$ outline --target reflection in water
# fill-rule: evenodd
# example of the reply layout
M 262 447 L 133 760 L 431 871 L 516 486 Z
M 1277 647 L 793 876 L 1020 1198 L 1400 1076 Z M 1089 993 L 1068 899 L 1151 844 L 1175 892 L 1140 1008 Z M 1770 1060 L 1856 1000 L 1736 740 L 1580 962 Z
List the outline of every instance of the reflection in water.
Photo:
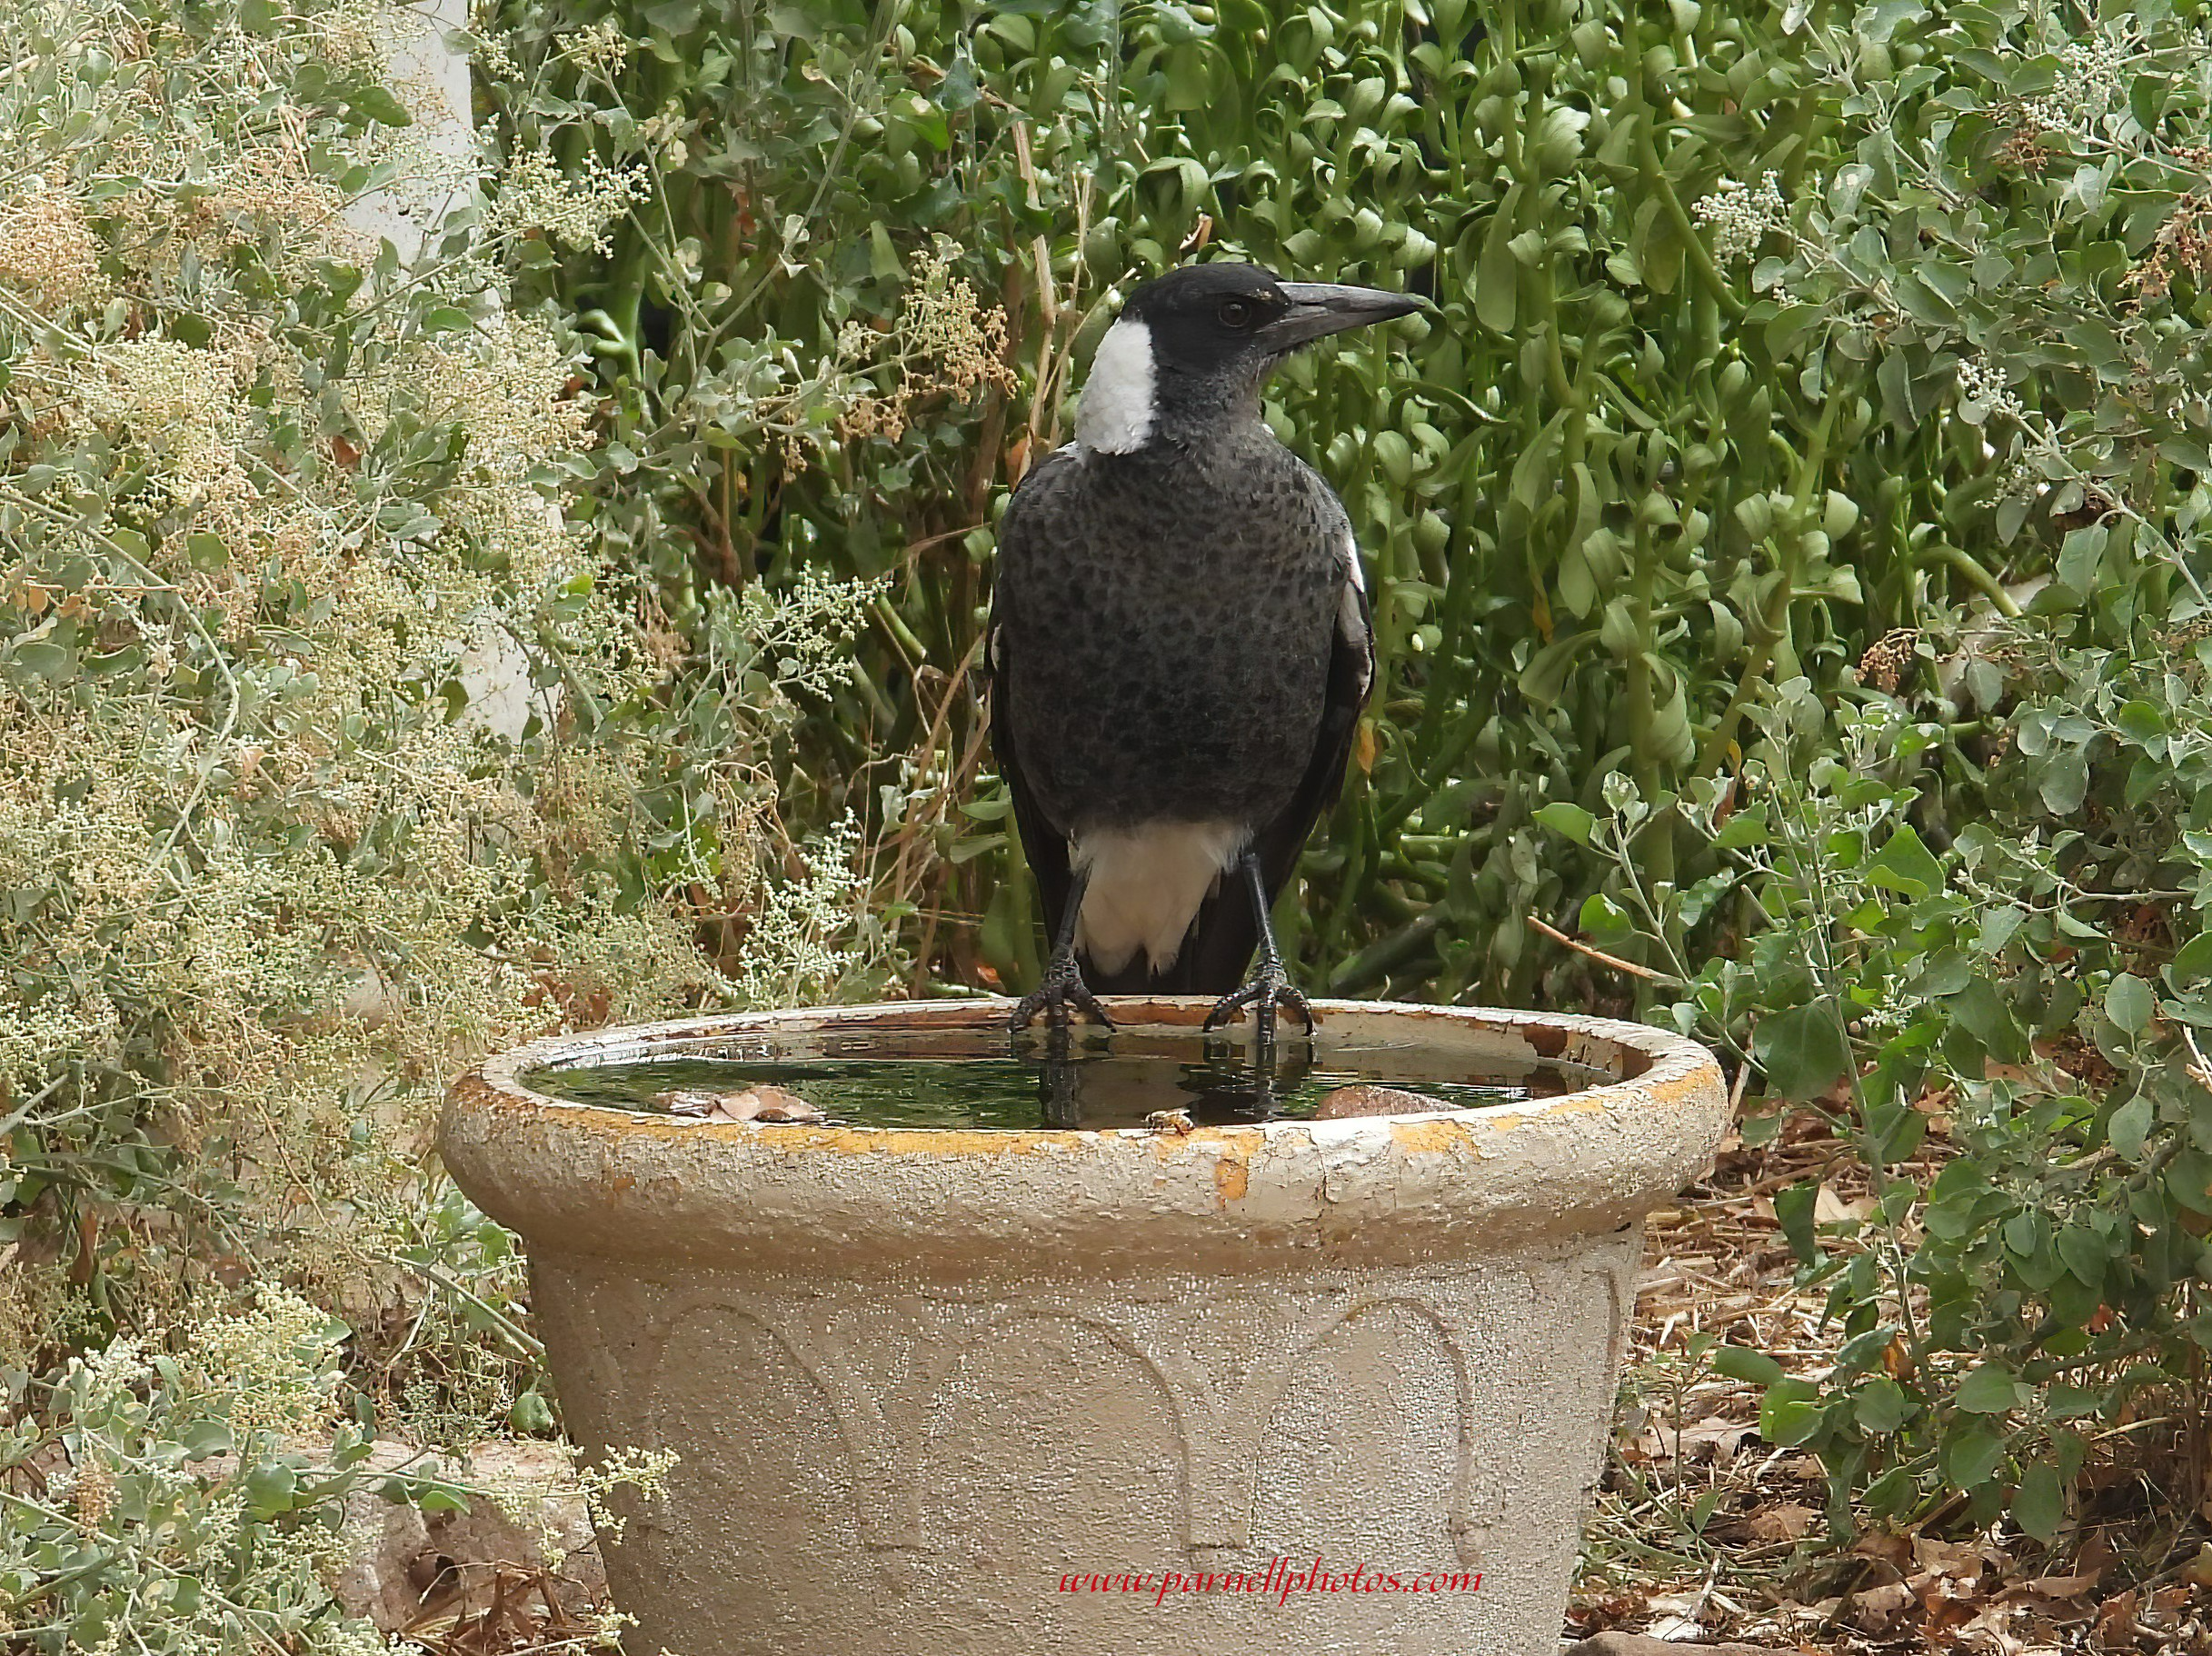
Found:
M 1208 1035 L 1187 1029 L 1037 1025 L 1015 1037 L 997 1022 L 956 1027 L 839 1026 L 736 1032 L 676 1040 L 613 1043 L 586 1059 L 535 1069 L 523 1078 L 526 1086 L 561 1100 L 611 1109 L 669 1112 L 672 1099 L 692 1093 L 742 1102 L 746 1090 L 790 1092 L 836 1123 L 882 1127 L 1032 1130 L 1041 1125 L 1101 1130 L 1196 1125 L 1511 1104 L 1610 1080 L 1573 1063 L 1467 1052 L 1415 1039 L 1283 1032 L 1262 1050 L 1248 1024 Z M 722 1120 L 757 1120 L 740 1112 Z
M 1046 1028 L 1038 1038 L 1038 1092 L 1046 1126 L 1072 1128 L 1089 1122 L 1140 1121 L 1171 1098 L 1195 1126 L 1267 1121 L 1277 1113 L 1280 1100 L 1301 1088 L 1314 1070 L 1313 1042 L 1307 1035 L 1256 1042 L 1248 1060 L 1231 1031 L 1207 1036 L 1199 1062 L 1172 1056 L 1130 1056 L 1108 1063 L 1086 1060 L 1074 1050 L 1077 1032 L 1065 1025 Z M 1020 1057 L 1027 1042 L 1016 1035 L 1013 1051 Z

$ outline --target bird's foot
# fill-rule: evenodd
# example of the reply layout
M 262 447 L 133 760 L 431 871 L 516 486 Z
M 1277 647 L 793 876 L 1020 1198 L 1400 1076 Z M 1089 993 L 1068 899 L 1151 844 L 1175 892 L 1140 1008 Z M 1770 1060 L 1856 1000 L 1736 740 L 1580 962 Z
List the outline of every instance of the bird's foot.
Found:
M 1008 1028 L 1018 1033 L 1027 1027 L 1041 1011 L 1044 1013 L 1051 1028 L 1065 1028 L 1077 1010 L 1110 1031 L 1115 1026 L 1099 1001 L 1083 982 L 1072 951 L 1053 954 L 1038 988 L 1020 1001 L 1011 1016 Z
M 1204 1021 L 1203 1028 L 1209 1032 L 1231 1021 L 1246 1004 L 1254 1007 L 1261 1042 L 1271 1043 L 1278 1008 L 1288 1008 L 1298 1015 L 1308 1036 L 1314 1032 L 1314 1021 L 1307 997 L 1291 981 L 1278 959 L 1264 956 L 1244 986 L 1218 1001 Z

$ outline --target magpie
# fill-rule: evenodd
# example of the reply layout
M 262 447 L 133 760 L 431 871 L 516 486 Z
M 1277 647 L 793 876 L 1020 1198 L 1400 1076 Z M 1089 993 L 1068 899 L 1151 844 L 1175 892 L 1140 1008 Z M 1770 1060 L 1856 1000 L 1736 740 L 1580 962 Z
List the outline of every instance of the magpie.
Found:
M 1175 269 L 1133 290 L 1098 347 L 1079 404 L 1074 437 L 1020 481 L 1001 524 L 987 647 L 992 743 L 1054 943 L 1041 983 L 1011 1015 L 1017 1031 L 1043 1011 L 1057 1031 L 1079 1011 L 1112 1027 L 1095 993 L 1218 993 L 1208 1030 L 1252 1006 L 1263 1044 L 1271 1042 L 1278 1007 L 1293 1010 L 1311 1032 L 1310 1008 L 1284 969 L 1269 915 L 1314 822 L 1336 799 L 1375 666 L 1368 600 L 1349 517 L 1327 482 L 1276 440 L 1260 414 L 1262 382 L 1285 355 L 1313 340 L 1420 309 L 1416 297 L 1353 286 L 1290 282 L 1250 264 L 1216 263 Z

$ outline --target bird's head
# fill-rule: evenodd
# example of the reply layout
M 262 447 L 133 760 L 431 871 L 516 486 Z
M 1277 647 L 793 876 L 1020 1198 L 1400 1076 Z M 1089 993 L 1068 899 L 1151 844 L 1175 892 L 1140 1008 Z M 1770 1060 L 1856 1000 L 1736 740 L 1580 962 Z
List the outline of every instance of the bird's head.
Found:
M 1260 386 L 1273 365 L 1294 349 L 1328 334 L 1410 314 L 1423 304 L 1414 296 L 1355 286 L 1289 282 L 1262 268 L 1246 264 L 1213 263 L 1172 270 L 1132 291 L 1096 352 L 1078 411 L 1077 438 L 1086 450 L 1124 454 L 1144 446 L 1167 425 L 1256 416 Z

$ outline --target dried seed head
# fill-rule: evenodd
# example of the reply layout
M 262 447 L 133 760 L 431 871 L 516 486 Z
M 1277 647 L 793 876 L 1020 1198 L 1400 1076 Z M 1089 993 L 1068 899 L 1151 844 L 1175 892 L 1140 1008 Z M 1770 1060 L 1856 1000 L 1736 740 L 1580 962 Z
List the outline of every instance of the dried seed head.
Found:
M 1896 628 L 1885 633 L 1867 649 L 1857 666 L 1860 682 L 1887 693 L 1895 693 L 1914 660 L 1920 633 L 1917 628 Z

